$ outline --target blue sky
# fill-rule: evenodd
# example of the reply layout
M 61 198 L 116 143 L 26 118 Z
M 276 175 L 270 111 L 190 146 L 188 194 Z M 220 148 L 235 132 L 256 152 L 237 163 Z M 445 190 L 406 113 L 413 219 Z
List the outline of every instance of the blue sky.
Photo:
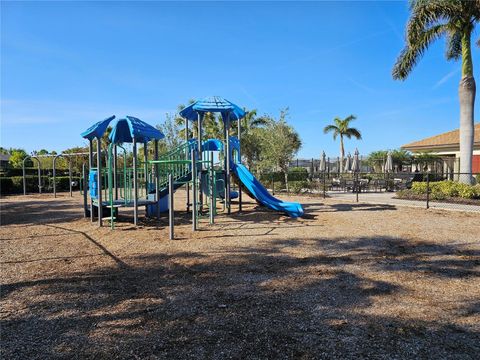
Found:
M 289 107 L 291 124 L 298 130 L 304 143 L 299 157 L 317 157 L 322 150 L 336 157 L 339 145 L 321 131 L 334 117 L 355 114 L 359 119 L 354 123 L 363 133 L 363 141 L 347 141 L 346 149 L 353 152 L 357 146 L 362 155 L 374 150 L 398 147 L 402 144 L 459 127 L 457 87 L 460 76 L 460 63 L 444 60 L 444 41 L 437 42 L 424 57 L 406 82 L 392 81 L 391 69 L 403 44 L 404 26 L 408 17 L 407 2 L 288 2 L 274 3 L 232 2 L 224 3 L 98 2 L 1 2 L 1 143 L 5 147 L 24 147 L 29 151 L 42 148 L 59 151 L 83 143 L 79 133 L 95 122 L 111 115 L 134 115 L 152 124 L 160 123 L 168 112 L 174 112 L 178 104 L 211 95 L 220 95 L 243 107 L 276 116 L 282 108 Z M 474 65 L 480 66 L 479 49 L 474 49 Z

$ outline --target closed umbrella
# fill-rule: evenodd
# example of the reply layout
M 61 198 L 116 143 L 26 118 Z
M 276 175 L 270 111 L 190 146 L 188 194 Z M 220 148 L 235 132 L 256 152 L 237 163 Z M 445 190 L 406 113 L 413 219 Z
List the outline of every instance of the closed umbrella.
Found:
M 326 170 L 326 155 L 324 151 L 323 152 L 320 160 L 320 164 L 319 169 L 321 172 L 325 172 Z
M 358 149 L 356 149 L 354 154 L 353 161 L 351 169 L 354 172 L 359 172 L 360 170 L 360 166 L 359 153 Z
M 388 151 L 387 156 L 386 162 L 385 165 L 385 172 L 387 172 L 388 173 L 393 171 L 393 164 L 392 155 L 391 151 Z
M 344 171 L 347 172 L 351 171 L 352 159 L 351 155 L 350 154 L 349 152 L 348 154 L 345 162 L 345 166 Z

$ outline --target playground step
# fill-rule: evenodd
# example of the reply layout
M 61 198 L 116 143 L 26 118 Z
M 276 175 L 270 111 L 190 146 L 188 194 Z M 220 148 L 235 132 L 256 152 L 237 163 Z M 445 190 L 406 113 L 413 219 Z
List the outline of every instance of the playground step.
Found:
M 102 217 L 102 220 L 112 220 L 112 217 Z M 115 217 L 113 217 L 114 222 L 117 218 Z

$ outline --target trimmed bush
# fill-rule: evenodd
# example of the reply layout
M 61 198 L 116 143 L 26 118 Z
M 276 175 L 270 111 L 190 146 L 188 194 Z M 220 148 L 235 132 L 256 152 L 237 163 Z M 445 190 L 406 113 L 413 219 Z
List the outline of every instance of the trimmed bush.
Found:
M 427 190 L 427 183 L 425 182 L 413 182 L 411 188 L 412 192 L 418 195 L 425 194 Z
M 23 176 L 13 176 L 11 177 L 0 177 L 0 193 L 3 195 L 8 194 L 23 193 Z M 34 175 L 27 175 L 25 178 L 27 193 L 38 193 L 38 177 Z M 56 191 L 69 191 L 69 176 L 56 176 Z M 41 176 L 42 192 L 53 192 L 53 178 L 46 176 Z M 78 190 L 81 179 L 78 177 L 72 177 L 72 181 L 76 182 L 76 186 L 71 187 L 74 190 Z
M 301 192 L 303 190 L 301 189 L 309 188 L 309 183 L 306 181 L 289 181 L 289 190 L 293 193 L 297 194 Z
M 0 179 L 0 194 L 8 194 L 12 193 L 14 188 L 13 183 L 11 178 L 7 178 L 3 177 L 1 178 Z
M 429 184 L 430 190 L 430 195 L 431 199 L 442 200 L 446 198 L 453 198 L 458 197 L 466 199 L 475 199 L 480 198 L 480 185 L 470 185 L 453 181 L 442 181 L 438 182 L 433 182 Z M 427 182 L 413 182 L 411 190 L 415 195 L 422 195 L 426 194 L 427 188 Z

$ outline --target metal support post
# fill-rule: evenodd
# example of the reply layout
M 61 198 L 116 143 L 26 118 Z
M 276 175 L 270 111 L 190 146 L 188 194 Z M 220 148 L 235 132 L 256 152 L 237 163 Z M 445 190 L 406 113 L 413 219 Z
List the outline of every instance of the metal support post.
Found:
M 238 161 L 241 163 L 241 119 L 237 119 L 237 124 L 238 134 L 237 134 L 239 146 L 238 153 Z M 242 210 L 242 188 L 240 180 L 238 184 L 239 198 L 239 212 L 243 211 Z
M 102 226 L 103 207 L 102 194 L 102 179 L 103 181 L 102 174 L 102 167 L 101 146 L 101 138 L 97 136 L 97 174 L 98 196 L 98 226 Z
M 197 231 L 197 215 L 198 217 L 197 210 L 197 172 L 196 165 L 195 152 L 192 148 L 191 152 L 192 170 L 192 227 L 193 231 Z
M 82 182 L 83 192 L 84 212 L 84 217 L 86 218 L 88 214 L 87 195 L 87 188 L 86 169 L 86 165 L 84 162 L 82 165 Z
M 70 197 L 73 197 L 72 186 L 72 169 L 71 160 L 72 159 L 68 158 L 69 166 L 69 183 Z M 55 181 L 54 179 L 54 183 L 55 185 Z
M 215 174 L 213 164 L 213 151 L 210 151 L 210 172 L 209 170 L 210 180 L 210 224 L 214 223 L 215 210 L 216 202 L 214 191 L 215 193 Z
M 92 169 L 93 165 L 93 144 L 92 139 L 89 139 L 89 174 Z M 94 219 L 93 210 L 93 200 L 90 195 L 90 213 L 91 221 L 92 223 Z M 85 190 L 86 192 L 86 189 Z
M 155 194 L 156 208 L 156 212 L 157 220 L 161 219 L 160 218 L 160 211 L 159 198 L 160 192 L 159 185 L 160 187 L 159 170 L 159 164 L 155 163 L 154 167 L 155 175 Z M 158 161 L 158 155 L 159 151 L 158 144 L 158 140 L 154 140 L 154 160 Z
M 173 177 L 171 173 L 168 176 L 168 185 L 169 193 L 168 197 L 169 201 L 169 239 L 172 240 L 174 239 L 174 194 Z
M 138 220 L 138 182 L 137 175 L 138 177 L 137 170 L 137 142 L 134 136 L 133 141 L 133 180 L 134 192 L 133 196 L 134 204 L 134 224 L 136 227 Z

